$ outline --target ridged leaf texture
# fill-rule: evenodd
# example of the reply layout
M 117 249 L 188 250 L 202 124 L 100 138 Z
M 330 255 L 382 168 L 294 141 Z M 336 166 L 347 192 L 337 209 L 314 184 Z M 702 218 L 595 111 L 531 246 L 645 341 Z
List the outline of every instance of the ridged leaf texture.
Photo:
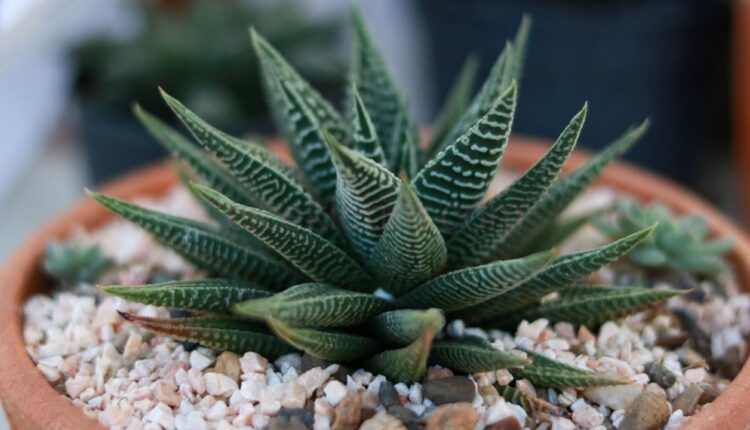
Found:
M 387 160 L 394 160 L 398 153 L 398 144 L 395 140 L 394 131 L 402 97 L 391 76 L 377 47 L 371 38 L 363 18 L 358 8 L 353 8 L 352 15 L 353 37 L 349 80 L 357 86 L 362 101 L 370 115 Z
M 275 261 L 256 252 L 243 241 L 218 232 L 210 226 L 187 219 L 157 212 L 113 198 L 93 192 L 89 193 L 100 203 L 116 214 L 136 224 L 149 233 L 161 244 L 172 249 L 197 267 L 208 271 L 237 277 L 249 281 L 276 288 L 289 285 L 304 278 L 281 262 Z
M 430 356 L 430 360 L 444 367 L 468 373 L 486 372 L 504 368 L 528 365 L 529 361 L 525 357 L 498 350 L 485 340 L 478 338 L 465 337 L 462 338 L 442 340 L 434 342 Z
M 344 141 L 350 133 L 346 122 L 331 104 L 326 100 L 285 61 L 282 56 L 261 36 L 251 29 L 251 38 L 260 65 L 267 100 L 277 126 L 290 145 L 293 157 L 308 181 L 315 189 L 316 193 L 324 203 L 332 203 L 335 177 L 329 156 L 322 141 L 313 136 L 314 131 L 309 126 L 311 121 L 321 128 L 327 130 L 339 140 Z M 312 117 L 303 117 L 299 109 L 303 104 Z M 296 103 L 285 92 L 291 90 L 299 99 Z
M 420 337 L 410 344 L 404 347 L 396 349 L 383 351 L 369 359 L 365 362 L 364 367 L 377 374 L 381 374 L 390 380 L 401 381 L 405 383 L 412 383 L 421 380 L 426 372 L 427 360 L 429 356 L 432 343 L 435 333 L 429 329 L 422 333 Z
M 247 351 L 253 351 L 271 359 L 296 351 L 296 350 L 269 332 L 265 327 L 244 320 L 228 317 L 211 317 L 169 318 L 165 319 L 145 317 L 127 313 L 120 313 L 124 319 L 138 326 L 163 335 L 182 341 L 197 343 L 209 348 L 233 351 L 241 354 Z
M 414 189 L 442 234 L 447 237 L 460 227 L 484 196 L 494 176 L 507 144 L 515 110 L 517 92 L 515 85 L 511 85 L 505 93 L 497 99 L 490 111 L 485 115 L 462 136 L 426 164 L 413 180 Z
M 258 145 L 249 145 L 223 133 L 203 121 L 178 101 L 167 94 L 163 93 L 164 98 L 175 113 L 200 142 L 231 170 L 235 177 L 256 196 L 256 201 L 262 208 L 270 211 L 289 221 L 314 231 L 322 236 L 334 241 L 338 239 L 339 234 L 330 218 L 320 205 L 304 189 L 277 159 L 266 150 Z
M 584 105 L 583 109 L 575 116 L 544 156 L 509 186 L 478 209 L 451 239 L 448 243 L 450 264 L 454 266 L 473 265 L 485 263 L 494 259 L 498 246 L 512 229 L 534 207 L 554 181 L 575 146 L 584 123 L 588 107 Z
M 621 155 L 638 140 L 648 127 L 648 120 L 639 126 L 630 130 L 610 144 L 606 149 L 589 160 L 584 166 L 564 177 L 550 188 L 545 195 L 504 238 L 497 248 L 496 258 L 510 258 L 523 254 L 529 246 L 535 242 L 555 220 L 563 210 L 591 184 L 608 164 Z
M 384 230 L 398 198 L 399 180 L 384 167 L 360 154 L 341 145 L 333 136 L 326 134 L 326 139 L 332 155 L 337 175 L 336 198 L 336 206 L 339 222 L 353 250 L 361 261 L 367 261 Z
M 222 212 L 248 232 L 274 250 L 302 273 L 317 282 L 328 283 L 349 289 L 370 292 L 373 288 L 373 281 L 365 271 L 351 257 L 322 237 L 309 230 L 280 218 L 268 212 L 236 203 L 217 192 L 197 184 L 195 188 Z
M 482 266 L 463 269 L 443 275 L 415 288 L 398 298 L 397 304 L 403 307 L 421 308 L 434 307 L 439 308 L 446 312 L 453 312 L 480 303 L 509 291 L 535 274 L 547 264 L 555 254 L 554 252 L 544 252 L 519 259 L 499 261 Z
M 321 329 L 298 328 L 268 317 L 268 323 L 275 334 L 289 344 L 317 358 L 340 363 L 349 363 L 372 355 L 378 351 L 380 347 L 375 340 L 365 337 L 347 333 Z
M 399 195 L 391 215 L 380 238 L 376 244 L 367 267 L 376 275 L 381 287 L 396 295 L 400 294 L 425 281 L 441 270 L 446 261 L 447 251 L 442 236 L 411 187 L 406 180 L 402 180 L 399 189 Z
M 407 345 L 418 339 L 425 331 L 430 330 L 435 333 L 440 332 L 445 324 L 445 318 L 442 312 L 437 308 L 423 310 L 417 309 L 401 309 L 382 313 L 370 320 L 366 325 L 366 331 L 370 334 L 372 338 L 377 339 L 381 342 L 392 345 Z
M 162 306 L 171 308 L 219 313 L 228 313 L 233 304 L 255 298 L 266 297 L 272 294 L 269 290 L 252 284 L 230 279 L 203 279 L 199 280 L 172 281 L 163 283 L 134 286 L 126 285 L 115 285 L 105 286 L 101 288 L 103 292 L 137 302 L 157 306 Z
M 561 411 L 559 407 L 554 405 L 539 398 L 531 396 L 513 387 L 506 385 L 500 385 L 496 382 L 494 385 L 500 395 L 508 402 L 519 405 L 530 415 L 545 414 L 559 415 Z
M 455 126 L 467 108 L 472 96 L 479 67 L 478 57 L 471 56 L 466 59 L 441 108 L 434 122 L 433 126 L 434 130 L 431 138 L 429 147 L 431 152 L 440 145 L 447 135 Z
M 539 318 L 545 318 L 553 322 L 565 321 L 575 325 L 584 325 L 591 328 L 597 328 L 604 322 L 616 319 L 642 310 L 655 303 L 685 293 L 681 290 L 626 287 L 571 287 L 561 292 L 560 298 L 525 310 L 513 315 L 505 321 L 508 326 L 523 320 L 533 321 Z
M 351 326 L 363 323 L 378 314 L 392 308 L 390 303 L 371 294 L 359 293 L 338 289 L 326 284 L 319 284 L 319 289 L 314 296 L 290 297 L 288 293 L 294 293 L 299 286 L 291 287 L 283 292 L 270 297 L 253 299 L 237 304 L 233 309 L 234 313 L 244 317 L 261 320 L 271 317 L 297 327 L 334 327 Z M 307 290 L 308 286 L 303 285 L 301 287 Z
M 529 365 L 519 368 L 509 369 L 516 379 L 526 379 L 536 386 L 543 387 L 567 387 L 584 388 L 596 386 L 615 385 L 626 384 L 630 382 L 628 379 L 617 375 L 609 374 L 599 373 L 570 366 L 540 354 L 530 351 L 525 351 L 533 362 Z
M 353 124 L 352 127 L 352 148 L 367 158 L 385 167 L 388 166 L 381 143 L 369 114 L 360 96 L 355 84 L 352 84 L 352 111 L 351 115 Z
M 621 257 L 646 238 L 654 230 L 653 226 L 607 245 L 593 249 L 563 256 L 558 258 L 547 267 L 524 284 L 506 294 L 461 311 L 457 316 L 471 323 L 486 321 L 496 319 L 535 303 L 546 295 L 571 285 Z

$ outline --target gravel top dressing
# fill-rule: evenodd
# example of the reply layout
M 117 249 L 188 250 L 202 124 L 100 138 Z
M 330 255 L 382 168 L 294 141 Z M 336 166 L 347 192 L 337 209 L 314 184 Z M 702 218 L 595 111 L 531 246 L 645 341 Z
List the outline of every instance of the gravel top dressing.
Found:
M 729 276 L 721 279 L 722 294 L 713 286 L 665 276 L 655 287 L 692 288 L 688 294 L 670 299 L 661 306 L 602 326 L 594 332 L 565 323 L 550 324 L 547 320 L 524 321 L 512 332 L 467 327 L 461 320 L 450 321 L 441 337 L 473 335 L 487 339 L 499 350 L 527 350 L 582 369 L 627 378 L 629 384 L 560 390 L 538 387 L 526 380 L 515 380 L 509 369 L 463 376 L 441 367 L 430 367 L 422 383 L 393 384 L 380 375 L 294 353 L 270 361 L 252 351 L 241 355 L 182 344 L 163 336 L 153 335 L 123 320 L 117 311 L 152 317 L 169 317 L 169 311 L 102 295 L 94 286 L 84 286 L 31 297 L 24 308 L 27 351 L 51 384 L 85 413 L 109 428 L 120 429 L 374 429 L 462 428 L 471 429 L 676 429 L 720 394 L 739 369 L 746 355 L 744 340 L 750 330 L 750 296 L 740 293 Z M 119 284 L 139 285 L 157 277 L 187 279 L 204 277 L 173 253 L 157 246 L 143 231 L 125 221 L 116 220 L 93 232 L 77 231 L 72 237 L 86 244 L 98 244 L 104 255 L 126 269 L 110 271 L 106 277 Z M 204 215 L 186 191 L 179 187 L 163 200 L 138 202 L 166 212 L 204 220 Z M 582 211 L 612 203 L 614 192 L 596 188 L 579 199 L 569 212 Z M 565 253 L 603 242 L 594 229 L 584 228 L 563 245 Z M 597 273 L 595 281 L 623 280 L 628 278 L 627 266 L 614 265 Z

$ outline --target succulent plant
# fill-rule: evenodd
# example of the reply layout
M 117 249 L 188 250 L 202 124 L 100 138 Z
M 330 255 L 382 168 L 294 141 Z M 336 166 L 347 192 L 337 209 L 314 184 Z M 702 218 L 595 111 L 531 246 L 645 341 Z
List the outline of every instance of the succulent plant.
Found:
M 43 266 L 45 271 L 64 286 L 69 287 L 81 283 L 92 284 L 98 281 L 102 273 L 111 266 L 112 262 L 103 256 L 99 247 L 95 245 L 89 247 L 77 241 L 59 242 L 52 241 L 46 245 Z
M 694 275 L 707 277 L 716 275 L 724 270 L 725 265 L 721 257 L 732 248 L 733 241 L 728 238 L 710 239 L 706 221 L 697 216 L 676 216 L 666 207 L 658 203 L 653 203 L 646 206 L 640 204 L 634 199 L 623 197 L 618 200 L 613 207 L 613 213 L 594 218 L 594 225 L 604 234 L 610 237 L 618 237 L 640 230 L 645 226 L 658 224 L 653 234 L 628 253 L 627 258 L 635 265 L 651 269 L 664 269 L 688 273 Z
M 216 221 L 211 225 L 160 213 L 93 192 L 93 197 L 117 215 L 132 221 L 199 268 L 211 273 L 212 278 L 138 286 L 105 286 L 103 291 L 139 302 L 196 312 L 194 317 L 174 319 L 156 319 L 124 314 L 125 318 L 150 330 L 210 347 L 241 352 L 250 350 L 272 357 L 298 350 L 333 362 L 356 363 L 396 381 L 410 382 L 421 379 L 431 361 L 465 373 L 532 365 L 518 371 L 538 385 L 590 385 L 619 383 L 623 380 L 587 372 L 519 351 L 501 351 L 482 339 L 438 337 L 447 319 L 459 318 L 484 327 L 500 327 L 516 322 L 523 314 L 590 323 L 626 314 L 678 293 L 674 291 L 641 288 L 581 287 L 577 283 L 641 243 L 654 229 L 649 226 L 598 248 L 560 257 L 555 250 L 537 249 L 554 231 L 555 219 L 597 176 L 604 167 L 631 146 L 646 129 L 645 123 L 628 131 L 581 168 L 557 181 L 557 176 L 574 147 L 586 117 L 587 106 L 575 115 L 545 155 L 506 189 L 482 203 L 508 142 L 516 106 L 518 80 L 530 22 L 524 19 L 514 41 L 507 43 L 480 91 L 471 97 L 471 72 L 465 72 L 442 116 L 430 145 L 424 150 L 404 97 L 396 87 L 366 29 L 362 17 L 354 11 L 354 42 L 347 113 L 341 114 L 287 64 L 261 36 L 252 31 L 251 39 L 258 57 L 271 111 L 290 147 L 297 169 L 290 168 L 259 144 L 235 138 L 209 125 L 164 91 L 163 98 L 206 152 L 153 116 L 136 107 L 136 113 L 148 129 L 178 158 L 188 187 Z M 557 291 L 559 301 L 541 300 Z M 504 395 L 518 396 L 509 386 Z

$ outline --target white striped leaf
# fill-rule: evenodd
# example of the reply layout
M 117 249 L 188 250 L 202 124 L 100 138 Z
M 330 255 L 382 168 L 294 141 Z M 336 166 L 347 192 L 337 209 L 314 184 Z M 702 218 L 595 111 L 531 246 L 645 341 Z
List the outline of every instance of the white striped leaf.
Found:
M 555 221 L 561 212 L 596 179 L 603 169 L 612 161 L 623 153 L 638 140 L 648 127 L 648 120 L 639 126 L 630 130 L 617 139 L 604 150 L 591 159 L 582 167 L 564 177 L 551 186 L 543 197 L 513 228 L 496 246 L 495 258 L 511 258 L 525 253 Z
M 460 267 L 486 263 L 493 260 L 497 252 L 497 246 L 511 230 L 534 206 L 543 196 L 555 179 L 575 146 L 584 123 L 588 107 L 585 104 L 581 111 L 576 114 L 546 154 L 509 186 L 472 214 L 466 223 L 448 240 L 450 267 Z
M 465 61 L 457 77 L 448 93 L 444 103 L 434 121 L 433 132 L 430 141 L 429 150 L 430 154 L 444 140 L 446 136 L 455 126 L 465 112 L 469 104 L 474 89 L 477 72 L 479 68 L 479 59 L 475 56 L 471 54 Z
M 529 361 L 524 357 L 496 349 L 488 342 L 480 338 L 469 337 L 442 340 L 434 342 L 430 355 L 430 361 L 445 367 L 462 372 L 470 373 L 487 372 L 505 368 L 527 365 Z
M 367 27 L 359 10 L 355 6 L 352 10 L 353 40 L 350 67 L 350 79 L 352 84 L 356 84 L 363 103 L 370 115 L 386 158 L 389 162 L 397 157 L 397 145 L 394 141 L 394 131 L 402 97 L 384 62 L 381 54 L 369 35 Z
M 426 164 L 413 180 L 414 189 L 443 236 L 448 238 L 462 225 L 484 196 L 494 176 L 507 144 L 511 129 L 516 103 L 516 85 L 511 85 L 503 95 L 496 100 L 492 108 L 462 136 Z
M 630 382 L 629 379 L 615 374 L 598 373 L 571 366 L 537 353 L 530 351 L 525 351 L 533 361 L 530 365 L 519 368 L 510 369 L 510 371 L 516 379 L 526 379 L 536 386 L 560 388 L 568 387 L 583 388 L 598 386 L 604 386 L 626 384 Z
M 392 171 L 401 175 L 412 177 L 418 173 L 421 163 L 422 154 L 418 145 L 419 141 L 413 136 L 418 135 L 414 130 L 416 129 L 408 113 L 408 108 L 404 102 L 401 107 L 396 119 L 396 124 L 394 130 L 394 137 L 393 141 L 396 146 L 394 149 L 396 156 L 392 162 Z
M 433 308 L 424 310 L 418 309 L 403 309 L 385 312 L 380 314 L 369 321 L 366 325 L 368 333 L 374 338 L 384 343 L 394 345 L 407 345 L 415 341 L 428 329 L 436 333 L 440 332 L 445 324 L 445 318 L 441 310 Z
M 330 135 L 325 135 L 337 174 L 336 199 L 336 212 L 340 225 L 354 252 L 363 261 L 367 261 L 383 232 L 395 205 L 398 196 L 399 180 L 384 167 L 373 160 L 343 146 Z
M 482 302 L 508 292 L 541 270 L 556 255 L 551 250 L 519 259 L 500 261 L 481 266 L 463 269 L 445 274 L 411 290 L 397 299 L 397 304 L 402 307 L 423 308 L 434 307 L 439 308 L 446 312 L 453 312 Z
M 401 294 L 431 278 L 443 268 L 446 258 L 446 247 L 440 233 L 406 179 L 402 178 L 400 186 L 398 200 L 380 238 L 376 244 L 367 266 L 375 276 L 381 287 L 396 295 Z
M 250 299 L 271 296 L 271 292 L 259 286 L 231 279 L 201 279 L 199 280 L 173 281 L 161 283 L 135 286 L 127 285 L 113 285 L 100 287 L 103 292 L 137 302 L 157 306 L 162 306 L 171 308 L 220 313 L 227 313 L 233 304 L 245 301 Z
M 523 284 L 508 293 L 468 308 L 458 313 L 455 317 L 463 319 L 468 323 L 485 322 L 489 324 L 538 301 L 548 294 L 569 287 L 624 255 L 645 239 L 653 231 L 655 226 L 639 231 L 609 244 L 593 249 L 559 257 L 539 273 Z
M 374 285 L 372 279 L 352 258 L 322 237 L 309 230 L 260 209 L 244 206 L 232 201 L 218 192 L 196 184 L 196 189 L 217 208 L 240 226 L 276 252 L 309 278 L 317 282 L 328 283 L 346 289 L 368 292 L 372 290 Z
M 285 168 L 280 166 L 280 161 L 266 150 L 258 145 L 249 145 L 223 133 L 206 123 L 178 101 L 162 91 L 162 94 L 167 103 L 201 144 L 214 154 L 252 194 L 261 207 L 274 213 L 289 221 L 309 229 L 334 242 L 339 239 L 339 234 L 330 218 L 319 204 L 304 189 Z
M 247 205 L 256 205 L 253 195 L 235 178 L 221 166 L 210 158 L 204 151 L 200 149 L 167 124 L 136 105 L 135 114 L 141 122 L 158 142 L 179 159 L 184 161 L 193 171 L 203 179 L 208 186 L 221 192 L 234 200 Z
M 364 367 L 374 373 L 383 375 L 390 380 L 403 382 L 409 384 L 420 381 L 426 372 L 427 362 L 435 332 L 428 328 L 421 336 L 409 345 L 398 349 L 383 351 L 367 360 L 364 364 Z
M 206 347 L 221 350 L 228 350 L 241 354 L 252 351 L 271 359 L 297 351 L 272 334 L 263 326 L 244 320 L 228 317 L 197 317 L 173 319 L 151 318 L 125 313 L 120 313 L 124 319 L 138 326 L 158 334 L 168 336 L 177 340 L 197 343 Z
M 268 323 L 272 331 L 285 342 L 306 353 L 321 359 L 338 363 L 348 363 L 362 359 L 373 354 L 379 350 L 379 345 L 375 340 L 365 337 L 352 334 L 322 329 L 296 328 L 272 317 L 267 319 Z
M 505 319 L 503 326 L 512 326 L 522 320 L 532 321 L 541 318 L 545 318 L 553 322 L 564 321 L 576 325 L 585 325 L 590 328 L 595 329 L 605 322 L 638 312 L 655 303 L 685 293 L 679 290 L 631 287 L 572 287 L 562 291 L 559 299 L 526 309 Z
M 282 293 L 269 297 L 253 299 L 234 305 L 233 312 L 241 316 L 261 320 L 271 317 L 297 327 L 339 327 L 356 325 L 364 322 L 378 314 L 392 308 L 390 303 L 371 294 L 366 294 L 338 289 L 326 284 L 318 284 L 323 291 L 317 293 L 313 296 L 290 298 L 286 292 L 291 290 L 292 294 L 297 287 L 307 288 L 303 285 L 292 287 Z
M 387 166 L 385 155 L 376 131 L 368 112 L 363 103 L 355 84 L 352 84 L 352 120 L 353 124 L 352 129 L 352 148 L 366 157 L 383 166 Z
M 253 250 L 246 241 L 216 230 L 209 226 L 184 218 L 173 216 L 150 210 L 114 198 L 91 192 L 91 196 L 114 213 L 136 224 L 155 238 L 158 242 L 174 251 L 199 268 L 221 274 L 230 275 L 276 289 L 297 283 L 305 279 L 282 262 L 271 259 Z

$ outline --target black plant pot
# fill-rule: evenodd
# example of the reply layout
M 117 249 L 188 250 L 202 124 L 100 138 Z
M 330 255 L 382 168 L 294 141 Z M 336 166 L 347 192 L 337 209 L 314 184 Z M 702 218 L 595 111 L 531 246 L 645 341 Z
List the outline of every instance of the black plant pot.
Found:
M 468 0 L 419 0 L 429 33 L 439 92 L 444 94 L 468 52 L 480 55 L 485 75 L 506 40 L 512 37 L 524 12 L 534 17 L 514 131 L 554 138 L 586 99 L 590 104 L 589 116 L 581 140 L 582 146 L 601 147 L 630 125 L 650 116 L 653 124 L 646 136 L 628 155 L 630 159 L 689 185 L 695 185 L 694 177 L 703 149 L 725 151 L 728 138 L 728 58 L 729 0 L 638 0 L 634 1 Z

